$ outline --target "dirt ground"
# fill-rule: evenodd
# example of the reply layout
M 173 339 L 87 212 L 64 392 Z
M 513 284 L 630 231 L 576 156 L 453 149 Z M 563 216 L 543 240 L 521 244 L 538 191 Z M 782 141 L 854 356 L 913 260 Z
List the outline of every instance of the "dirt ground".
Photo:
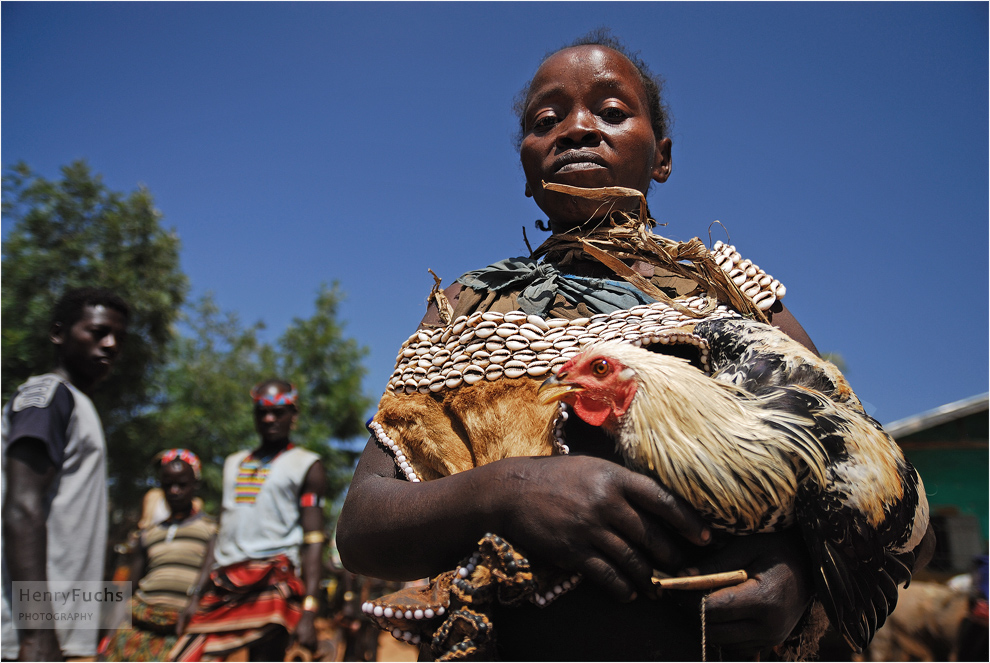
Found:
M 379 633 L 378 642 L 378 651 L 376 660 L 386 662 L 412 662 L 417 661 L 419 652 L 418 648 L 395 639 L 392 635 L 383 631 Z M 330 641 L 339 646 L 341 642 L 329 620 L 318 618 L 316 622 L 318 637 L 321 641 Z M 344 650 L 333 651 L 333 657 L 318 659 L 325 661 L 343 661 Z
M 403 642 L 398 641 L 394 637 L 387 633 L 383 632 L 379 638 L 379 644 L 377 661 L 397 662 L 416 661 L 418 657 L 418 648 Z
M 381 632 L 378 641 L 378 655 L 375 661 L 390 662 L 415 662 L 418 658 L 418 648 L 397 640 L 387 632 Z M 317 618 L 316 625 L 319 641 L 340 642 L 335 637 L 335 632 L 327 619 Z M 333 652 L 333 656 L 325 656 L 310 659 L 314 661 L 342 661 L 344 652 L 335 650 L 331 648 L 323 653 Z M 249 661 L 247 648 L 237 651 L 228 656 L 227 660 L 232 662 Z M 287 654 L 287 660 L 309 660 L 306 655 L 291 647 Z

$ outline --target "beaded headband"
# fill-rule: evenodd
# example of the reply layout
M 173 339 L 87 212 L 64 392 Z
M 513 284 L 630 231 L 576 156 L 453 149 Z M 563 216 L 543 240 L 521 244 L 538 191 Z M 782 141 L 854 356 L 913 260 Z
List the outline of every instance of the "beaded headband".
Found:
M 298 392 L 294 385 L 290 385 L 291 390 L 287 392 L 280 391 L 274 394 L 266 393 L 262 393 L 258 391 L 258 384 L 250 392 L 251 397 L 256 406 L 275 406 L 286 405 L 297 406 L 298 396 Z
M 182 461 L 187 463 L 193 470 L 194 476 L 197 480 L 201 478 L 201 464 L 199 458 L 192 452 L 186 449 L 178 448 L 172 448 L 161 453 L 161 465 L 164 466 L 174 461 Z

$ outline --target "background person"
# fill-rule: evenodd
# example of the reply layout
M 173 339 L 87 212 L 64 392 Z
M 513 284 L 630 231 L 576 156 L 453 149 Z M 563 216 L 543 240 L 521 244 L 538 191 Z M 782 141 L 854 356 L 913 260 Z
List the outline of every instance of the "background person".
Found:
M 132 628 L 120 629 L 109 636 L 101 651 L 101 659 L 109 661 L 165 661 L 177 639 L 176 628 L 179 614 L 190 602 L 189 590 L 198 581 L 199 571 L 216 534 L 216 521 L 205 513 L 194 498 L 200 484 L 201 466 L 199 458 L 187 449 L 169 449 L 160 454 L 160 486 L 170 513 L 162 520 L 142 530 L 130 569 L 130 577 L 136 587 L 131 602 Z
M 204 561 L 200 575 L 191 592 L 193 599 L 179 618 L 179 640 L 171 655 L 172 660 L 201 660 L 204 656 L 219 657 L 248 645 L 252 660 L 283 660 L 292 632 L 300 645 L 315 651 L 317 640 L 314 626 L 324 543 L 322 507 L 326 481 L 324 467 L 317 454 L 292 444 L 289 437 L 298 417 L 298 392 L 289 382 L 271 378 L 256 385 L 251 392 L 260 444 L 255 450 L 233 453 L 224 463 L 222 507 L 216 545 Z
M 973 561 L 973 568 L 970 573 L 971 581 L 968 594 L 968 613 L 960 627 L 956 661 L 982 661 L 987 659 L 989 650 L 988 643 L 988 617 L 990 613 L 988 609 L 988 586 L 990 582 L 988 574 L 988 555 L 979 555 Z
M 57 360 L 51 372 L 28 379 L 3 409 L 2 446 L 3 470 L 3 598 L 2 611 L 3 655 L 4 659 L 45 660 L 96 656 L 98 630 L 92 625 L 69 620 L 58 620 L 54 629 L 15 629 L 11 618 L 12 581 L 103 581 L 107 531 L 106 445 L 100 418 L 87 394 L 108 376 L 126 337 L 130 307 L 117 295 L 103 288 L 82 288 L 66 292 L 53 309 L 50 337 Z M 70 602 L 61 607 L 68 614 L 92 612 L 91 606 Z M 39 603 L 31 607 L 50 612 L 51 606 Z

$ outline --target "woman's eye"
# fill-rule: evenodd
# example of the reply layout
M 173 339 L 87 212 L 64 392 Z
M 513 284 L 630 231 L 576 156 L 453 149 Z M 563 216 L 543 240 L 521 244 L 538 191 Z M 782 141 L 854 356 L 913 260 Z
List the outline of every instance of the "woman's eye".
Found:
M 536 118 L 533 124 L 533 129 L 546 129 L 554 125 L 559 121 L 557 117 L 551 114 L 545 114 Z
M 615 107 L 609 107 L 604 109 L 600 112 L 600 116 L 607 121 L 613 123 L 617 123 L 623 121 L 627 116 L 623 111 Z

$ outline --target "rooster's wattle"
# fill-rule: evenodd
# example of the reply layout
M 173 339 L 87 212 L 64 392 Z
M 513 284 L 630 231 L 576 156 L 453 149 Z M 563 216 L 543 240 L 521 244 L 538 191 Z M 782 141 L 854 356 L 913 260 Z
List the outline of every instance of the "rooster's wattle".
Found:
M 856 651 L 864 649 L 895 606 L 899 584 L 910 581 L 916 548 L 928 528 L 928 506 L 921 479 L 883 428 L 865 413 L 837 370 L 771 326 L 738 319 L 699 322 L 693 332 L 709 341 L 710 355 L 706 373 L 687 360 L 616 341 L 595 344 L 571 359 L 540 388 L 544 404 L 563 400 L 584 422 L 605 429 L 630 468 L 652 475 L 685 499 L 718 529 L 740 535 L 800 527 L 815 568 L 816 593 L 832 623 Z

